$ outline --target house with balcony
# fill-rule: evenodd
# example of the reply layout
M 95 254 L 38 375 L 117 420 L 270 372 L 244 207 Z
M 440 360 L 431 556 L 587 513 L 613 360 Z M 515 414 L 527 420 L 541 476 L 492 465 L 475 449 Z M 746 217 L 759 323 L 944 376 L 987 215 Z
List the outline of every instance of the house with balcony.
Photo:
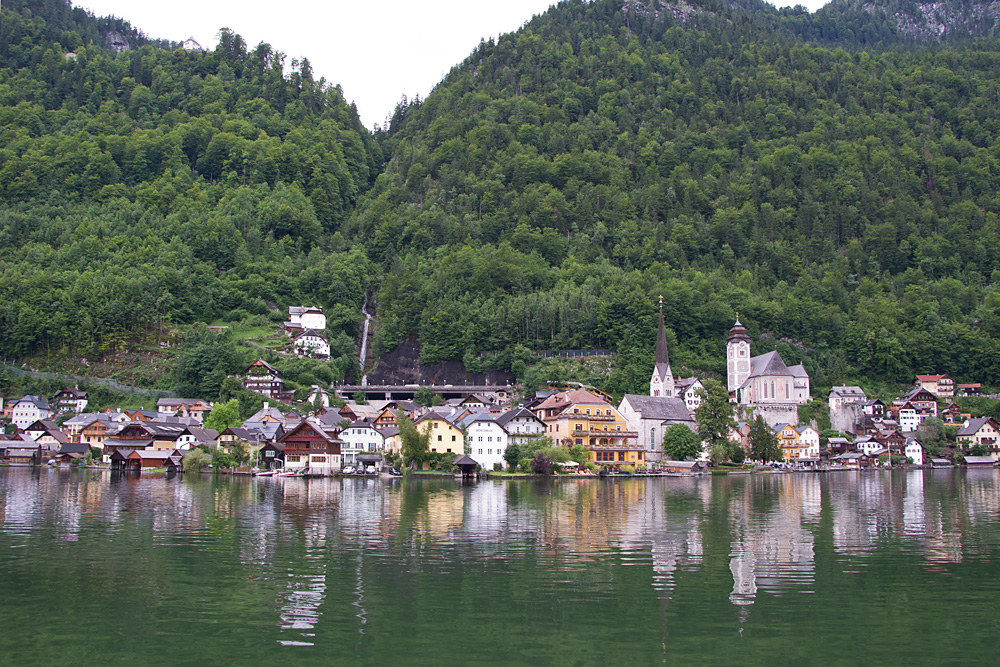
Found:
M 1000 424 L 991 417 L 980 417 L 966 421 L 956 434 L 956 439 L 959 445 L 966 451 L 976 446 L 984 446 L 995 461 L 1000 460 Z
M 329 475 L 341 468 L 342 441 L 339 437 L 339 429 L 327 430 L 318 421 L 307 419 L 300 422 L 280 439 L 279 443 L 283 447 L 285 466 L 288 471 L 305 470 L 313 474 Z
M 577 389 L 551 396 L 535 410 L 536 416 L 540 413 L 549 414 L 541 420 L 546 426 L 546 435 L 552 437 L 554 443 L 568 447 L 581 444 L 588 453 L 588 460 L 603 464 L 623 465 L 646 465 L 646 451 L 638 444 L 639 432 L 631 429 L 627 421 L 620 411 L 605 400 L 583 389 Z
M 952 398 L 955 394 L 955 384 L 953 379 L 947 375 L 917 375 L 915 378 L 915 385 L 919 388 L 926 390 L 936 397 L 943 398 Z

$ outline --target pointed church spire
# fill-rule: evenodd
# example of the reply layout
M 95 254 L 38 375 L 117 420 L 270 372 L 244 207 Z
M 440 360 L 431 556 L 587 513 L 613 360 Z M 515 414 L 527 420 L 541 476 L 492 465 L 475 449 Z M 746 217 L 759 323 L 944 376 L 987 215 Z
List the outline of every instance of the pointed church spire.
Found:
M 658 331 L 655 352 L 655 364 L 650 383 L 650 396 L 656 396 L 670 398 L 674 398 L 675 382 L 670 368 L 663 315 L 663 296 L 659 297 L 659 314 Z
M 655 357 L 655 361 L 658 371 L 661 364 L 669 366 L 669 360 L 668 356 L 663 315 L 663 297 L 659 296 L 659 319 L 658 332 L 656 344 Z

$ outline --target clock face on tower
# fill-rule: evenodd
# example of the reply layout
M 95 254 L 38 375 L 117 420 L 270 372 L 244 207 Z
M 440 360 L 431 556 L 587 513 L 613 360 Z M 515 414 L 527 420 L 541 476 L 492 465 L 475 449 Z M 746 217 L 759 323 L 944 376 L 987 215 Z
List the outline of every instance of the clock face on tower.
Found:
M 742 360 L 738 362 L 738 370 L 741 372 L 746 372 L 749 370 L 748 367 L 748 362 L 744 360 Z

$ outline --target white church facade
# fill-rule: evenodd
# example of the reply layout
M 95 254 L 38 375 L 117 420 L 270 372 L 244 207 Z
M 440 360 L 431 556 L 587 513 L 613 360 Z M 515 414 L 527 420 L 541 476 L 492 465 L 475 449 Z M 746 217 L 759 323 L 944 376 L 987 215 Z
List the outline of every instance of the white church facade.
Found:
M 727 365 L 727 386 L 731 396 L 747 412 L 762 416 L 771 427 L 781 423 L 798 423 L 798 407 L 811 401 L 809 376 L 802 365 L 787 366 L 776 350 L 755 357 L 751 355 L 751 339 L 737 317 L 737 321 L 730 331 L 726 342 Z

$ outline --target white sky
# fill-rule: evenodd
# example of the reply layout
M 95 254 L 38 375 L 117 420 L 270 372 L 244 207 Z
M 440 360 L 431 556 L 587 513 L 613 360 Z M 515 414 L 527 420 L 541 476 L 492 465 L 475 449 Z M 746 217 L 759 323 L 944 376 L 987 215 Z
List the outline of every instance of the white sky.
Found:
M 363 123 L 369 128 L 385 121 L 403 95 L 425 97 L 452 67 L 466 58 L 482 39 L 517 30 L 534 15 L 546 11 L 554 0 L 502 0 L 484 3 L 474 0 L 385 0 L 370 4 L 361 0 L 348 1 L 288 0 L 267 3 L 261 0 L 171 0 L 167 2 L 124 0 L 74 0 L 74 6 L 84 7 L 99 16 L 114 15 L 125 19 L 150 37 L 181 41 L 193 36 L 207 50 L 216 47 L 218 30 L 224 26 L 241 35 L 251 49 L 263 40 L 286 55 L 286 66 L 294 58 L 308 57 L 317 79 L 321 76 L 342 86 L 346 98 L 356 103 Z M 822 0 L 802 1 L 811 11 L 826 3 Z M 800 3 L 775 1 L 779 5 Z

